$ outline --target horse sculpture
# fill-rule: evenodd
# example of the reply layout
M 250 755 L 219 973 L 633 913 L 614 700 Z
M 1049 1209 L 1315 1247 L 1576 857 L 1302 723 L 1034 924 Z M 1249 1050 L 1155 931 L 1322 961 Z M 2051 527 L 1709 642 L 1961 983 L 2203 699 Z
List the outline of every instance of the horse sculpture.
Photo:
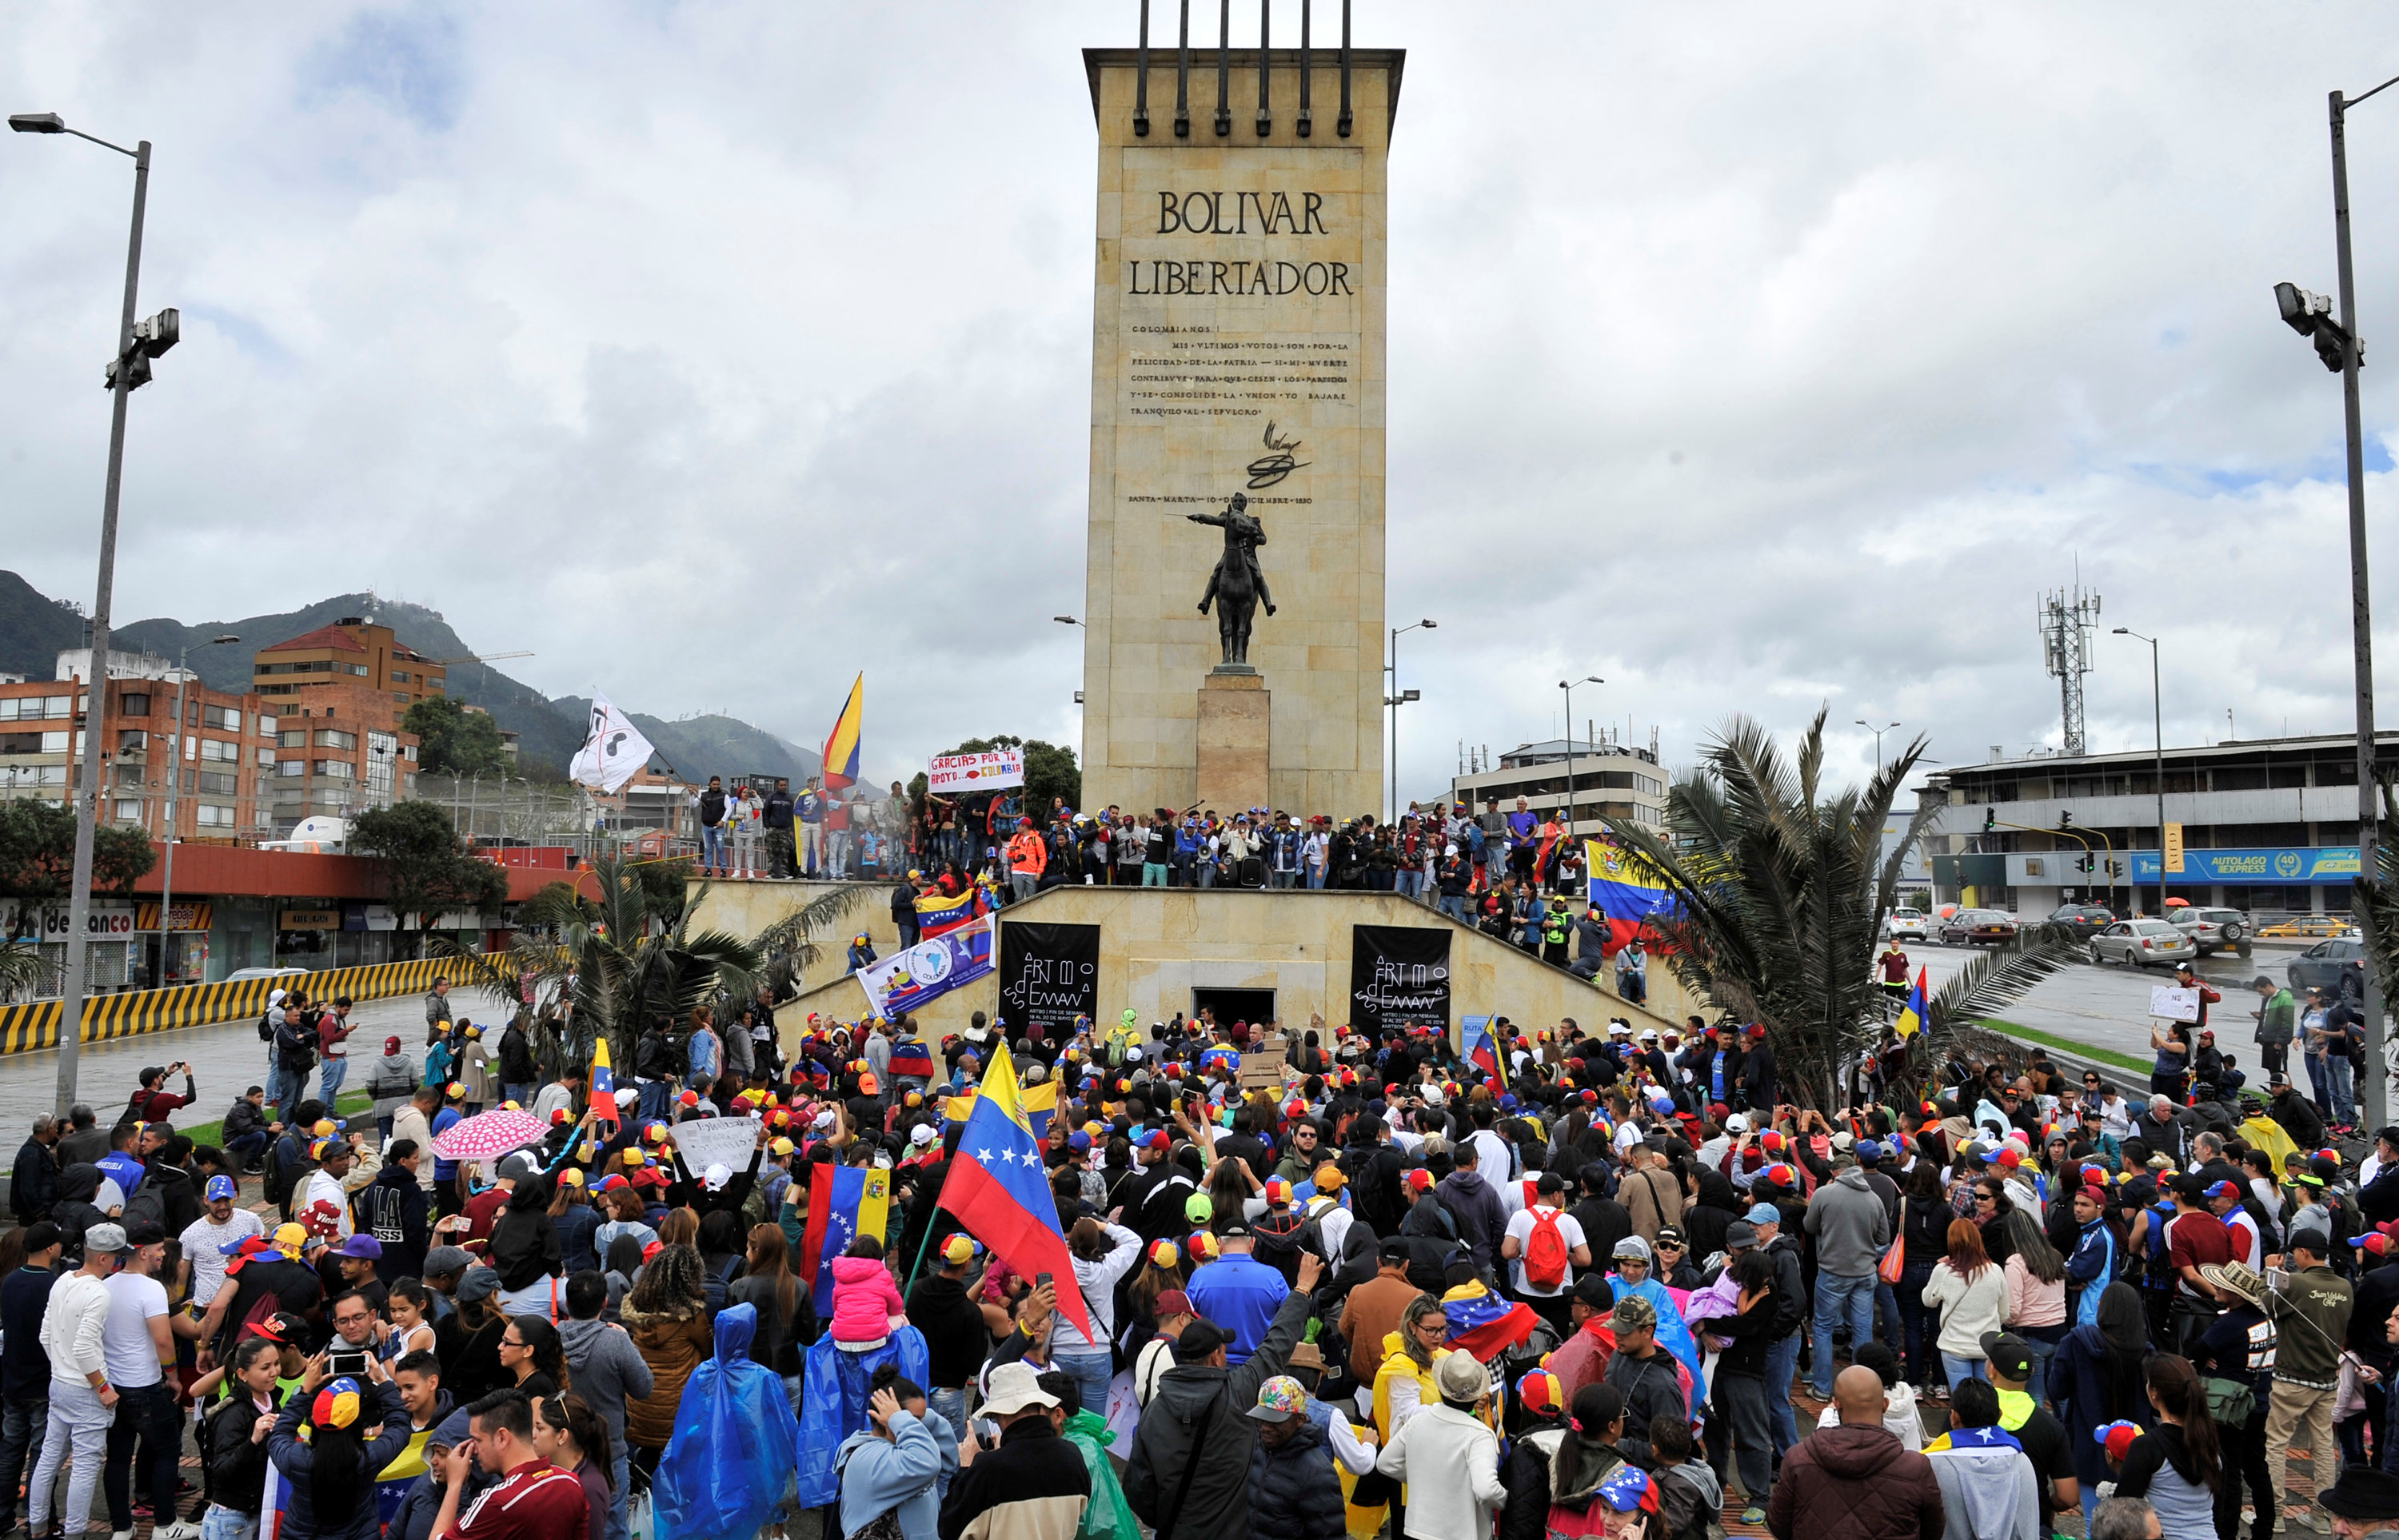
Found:
M 1214 602 L 1223 655 L 1221 667 L 1245 669 L 1255 608 L 1262 603 L 1268 616 L 1276 613 L 1255 550 L 1267 540 L 1261 520 L 1248 512 L 1246 494 L 1236 493 L 1222 514 L 1187 514 L 1188 520 L 1223 528 L 1226 545 L 1197 609 L 1204 616 Z

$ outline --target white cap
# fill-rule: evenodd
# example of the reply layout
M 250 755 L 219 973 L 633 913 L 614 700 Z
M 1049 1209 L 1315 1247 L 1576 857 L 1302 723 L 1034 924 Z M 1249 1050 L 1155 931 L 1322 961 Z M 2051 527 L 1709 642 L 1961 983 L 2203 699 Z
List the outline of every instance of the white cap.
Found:
M 620 1107 L 637 1104 L 640 1092 L 634 1087 L 627 1087 L 615 1092 L 615 1101 Z
M 910 1143 L 917 1145 L 926 1145 L 931 1143 L 937 1137 L 935 1129 L 928 1124 L 917 1124 L 910 1129 Z
M 1750 1125 L 1744 1114 L 1736 1112 L 1729 1114 L 1725 1121 L 1723 1127 L 1728 1133 L 1739 1133 L 1748 1131 Z
M 1608 1024 L 1608 1031 L 1612 1033 L 1620 1032 L 1630 1033 L 1630 1024 L 1620 1020 L 1612 1020 Z
M 834 1125 L 835 1118 L 834 1111 L 829 1107 L 816 1114 L 812 1126 L 819 1128 L 829 1128 Z
M 722 1163 L 714 1163 L 706 1168 L 702 1176 L 703 1186 L 710 1192 L 723 1191 L 730 1182 L 732 1175 L 730 1168 Z
M 1660 1034 L 1657 1029 L 1653 1027 L 1644 1028 L 1638 1035 L 1638 1039 L 1645 1042 L 1655 1041 L 1659 1039 Z

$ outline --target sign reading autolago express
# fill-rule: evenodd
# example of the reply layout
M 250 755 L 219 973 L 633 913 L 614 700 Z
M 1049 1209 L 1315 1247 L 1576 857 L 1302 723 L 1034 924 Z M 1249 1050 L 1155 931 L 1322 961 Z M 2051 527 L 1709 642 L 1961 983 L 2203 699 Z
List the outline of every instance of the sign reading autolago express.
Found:
M 952 794 L 1005 789 L 1025 784 L 1023 750 L 1009 748 L 990 751 L 934 757 L 930 763 L 927 778 L 928 791 Z

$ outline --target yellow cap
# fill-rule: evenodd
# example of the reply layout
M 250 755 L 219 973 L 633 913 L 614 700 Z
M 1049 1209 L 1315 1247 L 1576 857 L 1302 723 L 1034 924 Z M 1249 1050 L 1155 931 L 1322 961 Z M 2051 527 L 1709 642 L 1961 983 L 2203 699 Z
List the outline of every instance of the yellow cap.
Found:
M 577 1168 L 569 1167 L 561 1171 L 560 1180 L 563 1184 L 579 1187 L 585 1184 L 586 1177 L 584 1171 Z

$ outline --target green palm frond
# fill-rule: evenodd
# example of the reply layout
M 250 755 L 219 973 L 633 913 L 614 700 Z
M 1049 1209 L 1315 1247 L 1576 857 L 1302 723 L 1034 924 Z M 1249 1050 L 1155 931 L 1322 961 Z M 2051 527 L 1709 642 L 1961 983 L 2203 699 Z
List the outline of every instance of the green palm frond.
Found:
M 794 969 L 803 970 L 814 966 L 825 954 L 825 943 L 819 939 L 842 927 L 850 914 L 873 897 L 887 890 L 882 885 L 846 885 L 818 896 L 785 917 L 767 925 L 749 943 L 760 954 L 761 966 L 787 959 Z
M 53 971 L 44 959 L 38 946 L 11 939 L 0 944 L 0 995 L 34 993 L 47 983 Z

